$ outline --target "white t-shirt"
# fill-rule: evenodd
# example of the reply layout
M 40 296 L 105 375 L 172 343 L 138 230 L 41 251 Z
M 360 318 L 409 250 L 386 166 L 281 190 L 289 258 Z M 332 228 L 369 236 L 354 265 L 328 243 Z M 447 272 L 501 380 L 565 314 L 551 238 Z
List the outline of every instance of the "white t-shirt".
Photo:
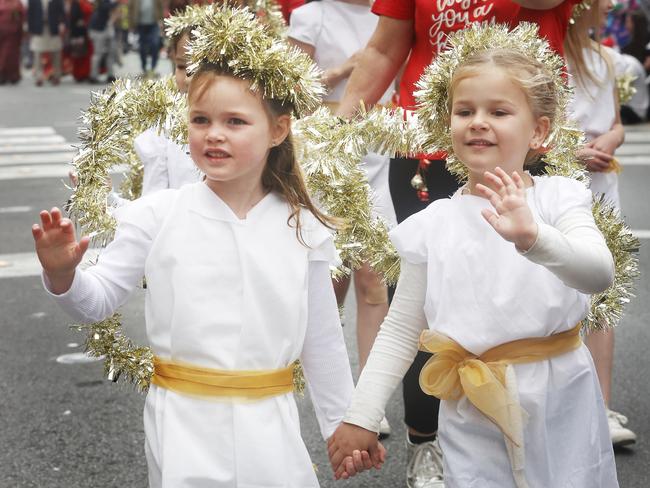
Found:
M 355 53 L 366 46 L 376 27 L 379 18 L 370 12 L 370 5 L 358 5 L 335 0 L 323 0 L 316 2 L 311 2 L 296 9 L 292 13 L 288 36 L 296 40 L 310 45 L 315 48 L 314 60 L 319 67 L 324 70 L 338 66 L 342 64 Z M 342 97 L 348 80 L 343 80 L 323 100 L 329 102 L 338 102 Z M 389 101 L 392 94 L 392 87 L 382 97 L 377 103 L 385 103 Z

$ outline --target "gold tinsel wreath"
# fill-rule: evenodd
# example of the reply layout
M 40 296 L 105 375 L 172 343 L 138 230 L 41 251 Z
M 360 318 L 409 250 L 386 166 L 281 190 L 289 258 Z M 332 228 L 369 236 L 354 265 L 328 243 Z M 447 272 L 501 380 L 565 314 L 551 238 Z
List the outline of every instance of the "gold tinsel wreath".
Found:
M 145 80 L 141 81 L 120 80 L 105 92 L 93 94 L 90 106 L 82 116 L 84 127 L 80 130 L 81 148 L 73 162 L 78 178 L 78 184 L 71 198 L 69 213 L 81 228 L 82 233 L 90 235 L 94 243 L 103 246 L 112 240 L 116 223 L 110 212 L 108 201 L 110 187 L 107 183 L 110 170 L 122 165 L 127 166 L 121 192 L 128 200 L 139 197 L 142 186 L 142 165 L 133 150 L 134 137 L 150 127 L 169 127 L 178 123 L 173 117 L 177 109 L 185 105 L 185 97 L 178 92 L 172 77 L 156 81 Z M 136 345 L 127 337 L 121 334 L 120 314 L 116 313 L 110 317 L 97 323 L 75 327 L 86 332 L 86 349 L 92 356 L 105 357 L 105 370 L 108 377 L 116 381 L 122 375 L 142 391 L 147 390 L 153 371 L 153 354 L 149 348 Z
M 188 72 L 193 73 L 204 63 L 216 64 L 226 67 L 235 75 L 250 80 L 253 89 L 262 91 L 264 98 L 277 100 L 291 105 L 298 117 L 308 114 L 318 107 L 325 92 L 325 88 L 321 82 L 321 72 L 308 55 L 299 49 L 288 44 L 270 33 L 261 22 L 257 21 L 249 9 L 233 9 L 225 7 L 211 9 L 211 13 L 205 17 L 192 32 L 193 38 L 188 48 L 188 53 L 192 62 L 188 66 Z
M 164 20 L 165 26 L 165 32 L 168 38 L 173 38 L 179 35 L 188 29 L 193 29 L 202 24 L 205 19 L 213 15 L 217 15 L 223 7 L 218 4 L 211 4 L 207 5 L 188 5 L 181 13 L 171 16 Z M 248 0 L 246 3 L 248 8 L 260 23 L 264 25 L 269 34 L 274 37 L 281 38 L 286 37 L 287 27 L 278 5 L 274 0 Z
M 629 102 L 637 91 L 633 84 L 637 77 L 637 76 L 631 73 L 626 73 L 616 77 L 616 86 L 618 93 L 619 101 L 621 104 L 625 104 Z

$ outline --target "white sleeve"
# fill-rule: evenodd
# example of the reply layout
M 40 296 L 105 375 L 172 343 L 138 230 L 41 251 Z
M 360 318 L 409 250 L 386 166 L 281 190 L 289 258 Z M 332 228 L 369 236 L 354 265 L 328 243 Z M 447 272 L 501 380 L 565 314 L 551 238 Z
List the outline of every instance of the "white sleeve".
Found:
M 424 308 L 427 280 L 427 264 L 414 264 L 402 259 L 400 277 L 391 306 L 376 338 L 367 362 L 362 372 L 352 398 L 352 403 L 345 416 L 344 421 L 364 428 L 378 433 L 379 425 L 385 414 L 385 406 L 393 392 L 411 365 L 417 352 L 420 334 L 427 326 Z
M 312 3 L 303 5 L 292 11 L 291 17 L 291 21 L 289 25 L 287 36 L 303 43 L 316 47 L 322 26 L 322 6 L 317 3 Z
M 601 233 L 597 227 L 590 209 L 583 207 L 575 207 L 568 210 L 555 221 L 554 226 L 542 223 L 538 223 L 538 237 L 533 246 L 527 251 L 520 253 L 531 261 L 546 267 L 568 286 L 587 294 L 600 293 L 612 285 L 614 277 L 614 264 L 612 256 Z
M 157 134 L 155 130 L 150 128 L 135 138 L 134 143 L 134 149 L 143 166 L 143 177 L 142 196 L 152 193 L 159 190 L 169 188 L 169 181 L 166 152 L 167 142 L 164 136 Z
M 323 437 L 328 439 L 343 419 L 345 411 L 349 405 L 353 389 L 353 382 L 348 355 L 343 336 L 336 300 L 330 276 L 328 261 L 309 261 L 308 296 L 308 323 L 301 358 L 308 388 Z
M 144 273 L 144 266 L 152 241 L 152 235 L 146 230 L 127 221 L 119 225 L 114 239 L 100 254 L 97 264 L 85 270 L 77 268 L 71 288 L 63 294 L 55 295 L 50 291 L 50 284 L 43 273 L 43 283 L 47 291 L 61 308 L 75 320 L 85 323 L 96 322 L 109 316 L 118 308 L 124 304 L 135 287 L 140 284 Z

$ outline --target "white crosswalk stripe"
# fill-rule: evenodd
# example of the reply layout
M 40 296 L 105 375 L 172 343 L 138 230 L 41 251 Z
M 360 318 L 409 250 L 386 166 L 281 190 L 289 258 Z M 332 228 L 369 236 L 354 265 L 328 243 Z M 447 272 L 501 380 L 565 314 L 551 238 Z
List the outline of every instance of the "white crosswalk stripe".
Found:
M 0 180 L 7 180 L 31 178 L 62 178 L 66 177 L 70 168 L 70 164 L 76 152 L 76 148 L 52 127 L 19 127 L 15 128 L 0 128 Z

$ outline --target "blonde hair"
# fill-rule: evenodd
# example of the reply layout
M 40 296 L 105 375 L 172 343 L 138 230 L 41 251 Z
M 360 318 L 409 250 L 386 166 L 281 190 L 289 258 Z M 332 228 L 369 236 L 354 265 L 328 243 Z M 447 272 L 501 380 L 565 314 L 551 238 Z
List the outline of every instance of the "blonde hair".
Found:
M 273 191 L 283 196 L 291 207 L 291 213 L 287 221 L 289 226 L 295 226 L 297 239 L 306 246 L 301 231 L 300 211 L 304 209 L 312 213 L 317 220 L 330 229 L 337 229 L 341 224 L 340 219 L 333 218 L 321 212 L 313 203 L 309 195 L 301 168 L 296 159 L 293 144 L 291 131 L 286 138 L 278 145 L 271 148 L 261 177 L 263 188 L 267 191 Z M 228 69 L 215 64 L 203 64 L 193 76 L 189 84 L 188 97 L 189 105 L 203 96 L 207 90 L 218 77 L 229 77 L 237 79 L 244 79 L 235 75 Z M 261 98 L 261 102 L 270 120 L 274 120 L 283 115 L 291 115 L 294 109 L 290 104 L 271 99 Z
M 515 85 L 519 86 L 525 95 L 534 118 L 548 117 L 550 129 L 552 131 L 558 112 L 560 97 L 551 72 L 544 64 L 532 58 L 526 56 L 518 50 L 507 48 L 482 51 L 466 59 L 454 72 L 449 84 L 447 114 L 450 118 L 454 91 L 460 81 L 478 75 L 485 66 L 498 68 L 505 72 L 509 78 Z M 526 157 L 526 164 L 534 162 L 541 153 L 531 150 Z
M 573 23 L 569 25 L 564 43 L 565 52 L 568 64 L 571 69 L 571 74 L 581 88 L 585 88 L 588 81 L 600 87 L 604 81 L 597 78 L 588 67 L 586 57 L 588 52 L 595 53 L 606 63 L 609 77 L 613 76 L 613 64 L 608 54 L 601 48 L 599 31 L 602 19 L 597 0 L 593 0 L 590 9 L 583 10 Z M 593 32 L 593 38 L 589 33 Z

